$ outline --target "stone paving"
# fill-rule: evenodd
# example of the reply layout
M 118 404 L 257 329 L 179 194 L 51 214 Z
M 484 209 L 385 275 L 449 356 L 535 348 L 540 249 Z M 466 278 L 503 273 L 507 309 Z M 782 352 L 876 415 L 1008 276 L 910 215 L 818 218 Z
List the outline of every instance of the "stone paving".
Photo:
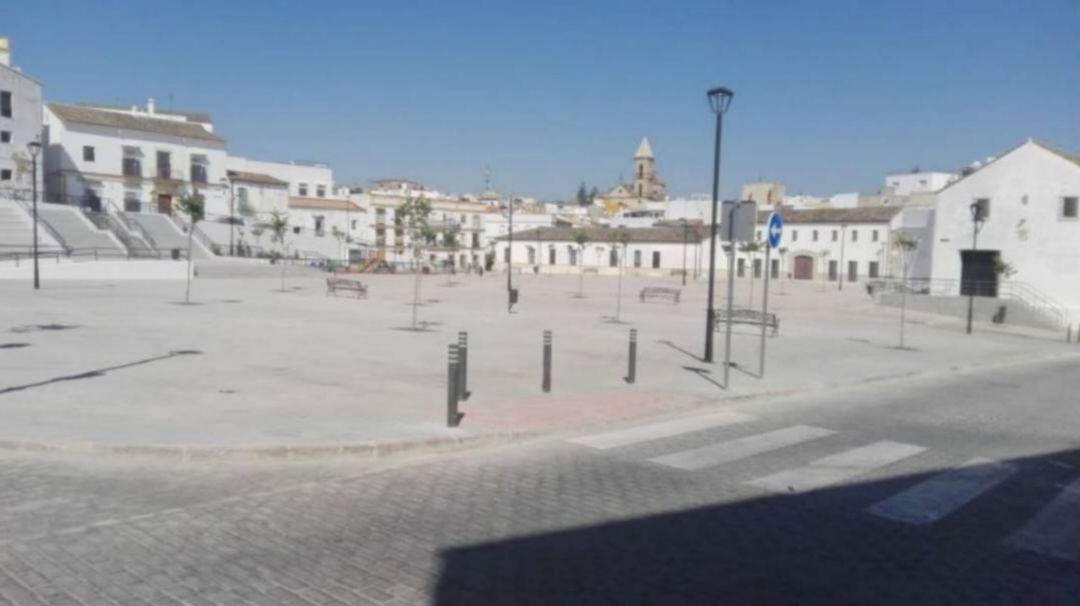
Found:
M 370 444 L 482 437 L 570 429 L 697 407 L 732 397 L 808 390 L 975 365 L 1012 363 L 1017 360 L 1080 354 L 1080 348 L 1051 340 L 980 331 L 964 338 L 957 323 L 913 314 L 907 338 L 916 351 L 896 351 L 897 311 L 875 306 L 861 289 L 824 290 L 818 285 L 786 283 L 782 295 L 774 284 L 772 308 L 782 317 L 780 336 L 770 340 L 766 379 L 756 378 L 759 335 L 752 326 L 737 327 L 731 389 L 724 389 L 718 367 L 700 362 L 705 284 L 688 284 L 681 304 L 636 301 L 636 293 L 645 285 L 677 282 L 630 277 L 623 281 L 622 324 L 614 324 L 617 280 L 587 276 L 584 300 L 571 297 L 578 287 L 576 276 L 515 276 L 524 298 L 514 315 L 505 311 L 505 275 L 458 277 L 451 287 L 444 276 L 424 277 L 419 312 L 425 331 L 410 332 L 412 277 L 384 275 L 366 276 L 371 298 L 326 297 L 321 275 L 291 270 L 285 293 L 275 278 L 198 279 L 193 286 L 195 305 L 181 305 L 182 284 L 47 282 L 39 293 L 13 282 L 0 283 L 6 313 L 0 331 L 0 402 L 4 410 L 0 444 L 7 448 L 54 446 L 77 452 L 144 451 L 147 446 L 185 456 L 218 456 L 225 448 L 279 456 L 335 453 L 345 446 L 360 454 L 373 454 Z M 470 333 L 470 400 L 462 405 L 466 416 L 460 429 L 445 428 L 446 348 L 460 329 Z M 541 331 L 547 327 L 555 333 L 554 388 L 550 395 L 540 393 Z M 639 331 L 638 383 L 625 383 L 627 336 L 631 326 Z M 747 304 L 750 294 L 744 281 L 736 295 L 737 304 Z M 716 351 L 722 354 L 722 334 L 717 334 Z
M 1080 476 L 1074 430 L 1080 415 L 1063 395 L 1077 389 L 1078 364 L 1070 361 L 932 379 L 866 386 L 839 394 L 784 399 L 767 405 L 746 401 L 721 407 L 752 420 L 602 451 L 557 439 L 393 463 L 350 459 L 312 463 L 155 464 L 116 459 L 8 455 L 0 458 L 0 479 L 10 488 L 0 505 L 0 604 L 136 605 L 391 604 L 717 604 L 1072 604 L 1080 588 L 1079 562 L 1016 548 L 1006 540 Z M 936 525 L 911 526 L 875 517 L 866 508 L 972 456 L 1008 461 L 1019 469 L 1010 479 Z M 851 480 L 807 495 L 775 495 L 748 482 L 860 444 L 884 439 L 923 445 L 925 452 Z M 657 465 L 650 458 L 795 424 L 821 425 L 837 432 L 826 439 L 690 473 Z M 1057 533 L 1080 540 L 1080 528 L 1066 520 Z

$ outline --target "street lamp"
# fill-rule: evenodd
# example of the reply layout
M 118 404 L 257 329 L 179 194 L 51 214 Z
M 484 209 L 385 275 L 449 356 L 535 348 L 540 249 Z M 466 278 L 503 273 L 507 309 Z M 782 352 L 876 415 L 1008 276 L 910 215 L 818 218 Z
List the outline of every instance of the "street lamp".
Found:
M 512 309 L 515 302 L 515 293 L 512 284 L 512 260 L 513 238 L 513 195 L 511 194 L 508 200 L 508 230 L 507 267 L 508 310 L 508 312 L 512 312 Z
M 27 143 L 27 148 L 32 160 L 32 204 L 33 226 L 33 286 L 36 291 L 40 288 L 38 249 L 38 229 L 37 196 L 37 162 L 42 146 L 39 141 L 35 140 Z
M 683 230 L 683 250 L 682 273 L 682 286 L 686 286 L 687 260 L 688 227 L 688 223 L 685 217 L 680 219 Z
M 704 361 L 709 363 L 713 362 L 713 340 L 715 311 L 714 303 L 715 260 L 717 229 L 717 216 L 719 192 L 719 182 L 722 130 L 722 120 L 731 103 L 734 93 L 729 89 L 722 87 L 716 87 L 707 92 L 711 109 L 716 117 L 714 152 L 714 168 L 711 211 L 709 277 L 708 288 L 707 315 Z M 732 217 L 728 217 L 729 225 Z
M 971 214 L 973 225 L 973 240 L 971 254 L 969 255 L 971 271 L 968 276 L 973 276 L 974 272 L 975 254 L 977 247 L 977 240 L 979 232 L 985 220 L 984 209 L 977 199 L 969 207 Z M 976 283 L 974 280 L 968 279 L 968 285 L 969 297 L 967 314 L 966 333 L 972 334 L 973 311 Z
M 841 241 L 841 246 L 839 264 L 837 275 L 838 283 L 838 290 L 841 291 L 843 290 L 844 275 L 845 271 L 843 266 L 846 240 L 846 224 L 842 224 L 840 237 Z
M 234 193 L 233 180 L 230 171 L 226 171 L 226 177 L 221 179 L 221 183 L 227 183 L 229 190 L 229 256 L 235 256 L 234 241 L 235 220 L 234 199 Z

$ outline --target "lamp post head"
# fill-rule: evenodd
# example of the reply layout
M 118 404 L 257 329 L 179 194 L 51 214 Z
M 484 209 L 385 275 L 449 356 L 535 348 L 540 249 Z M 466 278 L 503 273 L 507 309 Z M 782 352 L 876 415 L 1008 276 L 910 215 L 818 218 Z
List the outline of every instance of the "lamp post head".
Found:
M 27 146 L 28 151 L 32 157 L 36 159 L 39 154 L 41 150 L 42 146 L 40 142 L 35 140 L 28 143 Z
M 735 94 L 729 89 L 724 87 L 717 87 L 707 91 L 707 96 L 713 113 L 720 115 L 727 111 Z

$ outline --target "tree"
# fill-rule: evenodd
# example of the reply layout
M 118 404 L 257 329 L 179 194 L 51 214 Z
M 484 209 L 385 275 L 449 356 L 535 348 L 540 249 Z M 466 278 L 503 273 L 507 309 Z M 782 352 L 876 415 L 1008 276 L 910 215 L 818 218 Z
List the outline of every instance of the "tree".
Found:
M 780 247 L 778 251 L 780 255 L 781 272 L 780 279 L 780 290 L 779 294 L 784 294 L 784 285 L 786 281 L 786 273 L 787 266 L 786 259 L 788 251 L 788 247 Z
M 905 349 L 906 307 L 906 294 L 908 289 L 907 282 L 909 266 L 909 256 L 918 248 L 918 241 L 909 237 L 901 231 L 898 231 L 893 234 L 892 242 L 894 247 L 900 252 L 902 268 L 902 278 L 900 287 L 901 297 L 900 332 L 899 349 Z
M 589 235 L 587 231 L 583 229 L 578 229 L 573 231 L 573 240 L 577 245 L 578 249 L 579 279 L 579 288 L 577 298 L 584 298 L 583 291 L 584 261 L 584 255 L 585 247 L 589 241 Z
M 443 246 L 448 249 L 450 253 L 450 264 L 452 272 L 456 269 L 456 259 L 460 244 L 460 237 L 461 229 L 460 225 L 456 223 L 452 223 L 447 229 L 443 236 Z M 452 279 L 453 273 L 449 274 L 447 286 L 455 284 Z
M 590 203 L 589 196 L 585 183 L 581 182 L 577 191 L 576 196 L 576 201 L 579 206 L 586 206 Z
M 412 255 L 415 266 L 414 295 L 412 317 L 412 329 L 417 329 L 417 309 L 419 305 L 421 262 L 424 244 L 433 240 L 434 233 L 428 222 L 432 209 L 430 201 L 422 196 L 415 198 L 410 198 L 398 209 L 397 218 L 407 233 L 412 251 Z
M 590 205 L 594 203 L 594 201 L 600 194 L 600 192 L 596 186 L 594 186 L 589 190 L 588 201 Z
M 749 255 L 750 265 L 750 282 L 748 307 L 753 308 L 753 290 L 755 275 L 754 266 L 754 262 L 756 258 L 756 254 L 761 250 L 761 243 L 757 241 L 748 241 L 740 244 L 738 250 L 743 253 Z
M 1012 264 L 1004 261 L 1000 257 L 996 257 L 994 263 L 994 269 L 995 273 L 999 278 L 1007 280 L 1018 272 Z
M 339 249 L 339 256 L 343 262 L 347 265 L 347 259 L 342 252 L 348 238 L 347 234 L 335 225 L 332 227 L 331 234 L 338 241 Z
M 279 248 L 273 254 L 274 256 L 281 265 L 281 291 L 285 292 L 285 264 L 284 260 L 287 252 L 286 238 L 289 226 L 288 223 L 288 216 L 278 211 L 273 211 L 268 226 L 267 226 L 271 234 L 271 241 L 277 244 Z
M 196 224 L 205 218 L 205 202 L 202 195 L 196 191 L 191 194 L 180 198 L 178 204 L 178 209 L 184 214 L 188 216 L 190 224 L 188 230 L 187 263 L 187 280 L 185 298 L 185 303 L 190 304 L 190 291 L 192 272 L 192 244 L 193 234 Z
M 620 227 L 611 232 L 611 245 L 617 256 L 618 268 L 617 295 L 617 305 L 615 319 L 616 324 L 621 322 L 621 287 L 622 277 L 628 245 L 631 239 L 630 233 L 628 229 L 624 227 Z M 618 254 L 618 246 L 622 245 L 622 254 Z

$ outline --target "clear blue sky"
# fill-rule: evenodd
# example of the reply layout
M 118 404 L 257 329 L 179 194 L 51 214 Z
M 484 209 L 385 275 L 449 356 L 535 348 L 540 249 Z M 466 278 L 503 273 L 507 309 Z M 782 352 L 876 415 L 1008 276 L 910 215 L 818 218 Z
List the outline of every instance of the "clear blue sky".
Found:
M 122 1 L 4 0 L 0 5 L 0 33 L 13 39 L 15 63 L 44 82 L 47 100 L 140 103 L 152 95 L 165 107 L 171 94 L 177 108 L 209 111 L 235 154 L 268 159 L 319 159 L 332 163 L 339 183 L 395 176 L 415 178 L 447 191 L 480 191 L 485 163 L 490 163 L 498 190 L 548 198 L 570 198 L 580 180 L 606 188 L 631 171 L 631 157 L 642 134 L 649 136 L 671 194 L 710 190 L 712 121 L 703 91 L 720 84 L 737 93 L 725 123 L 723 191 L 736 192 L 739 183 L 760 177 L 784 181 L 790 191 L 823 194 L 877 188 L 887 171 L 919 166 L 949 169 L 1004 150 L 1030 135 L 1080 152 L 1080 0 L 983 0 L 667 2 L 470 2 Z

